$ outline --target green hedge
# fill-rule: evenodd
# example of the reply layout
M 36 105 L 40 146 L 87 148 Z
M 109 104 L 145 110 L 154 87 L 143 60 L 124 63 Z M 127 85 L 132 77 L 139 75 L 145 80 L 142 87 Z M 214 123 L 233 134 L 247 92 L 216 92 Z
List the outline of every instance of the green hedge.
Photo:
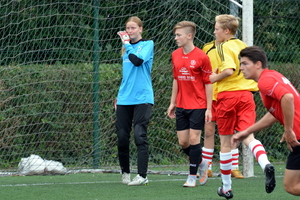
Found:
M 66 65 L 57 64 L 53 65 L 34 65 L 18 67 L 0 67 L 1 79 L 0 123 L 1 153 L 1 158 L 3 165 L 15 165 L 21 157 L 25 157 L 30 153 L 35 153 L 50 159 L 62 160 L 64 163 L 77 165 L 80 163 L 89 165 L 92 161 L 93 129 L 93 67 L 88 64 Z M 168 107 L 171 93 L 172 81 L 171 69 L 168 62 L 155 62 L 152 75 L 155 94 L 155 104 L 149 128 L 149 135 L 151 155 L 150 163 L 163 164 L 175 162 L 182 162 L 181 152 L 177 144 L 177 139 L 175 129 L 175 121 L 166 117 L 166 111 Z M 100 64 L 99 83 L 99 119 L 100 163 L 109 165 L 117 163 L 116 138 L 114 123 L 115 115 L 112 104 L 117 94 L 121 77 L 121 66 L 117 64 L 113 65 Z M 270 156 L 276 160 L 283 160 L 287 152 L 285 146 L 279 143 L 283 130 L 279 123 L 256 134 L 266 147 Z M 299 87 L 299 82 L 298 78 L 299 66 L 290 64 L 271 64 L 273 69 L 280 71 Z M 261 118 L 266 112 L 261 103 L 260 96 L 256 94 L 257 110 L 257 119 Z M 216 138 L 216 146 L 218 147 L 220 141 Z

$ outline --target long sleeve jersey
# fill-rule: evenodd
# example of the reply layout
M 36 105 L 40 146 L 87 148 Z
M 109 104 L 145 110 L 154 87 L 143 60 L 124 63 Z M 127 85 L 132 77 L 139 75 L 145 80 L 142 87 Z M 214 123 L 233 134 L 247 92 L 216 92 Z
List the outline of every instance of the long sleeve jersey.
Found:
M 147 103 L 154 104 L 154 93 L 153 91 L 151 74 L 154 55 L 154 42 L 151 40 L 140 39 L 137 43 L 129 44 L 124 44 L 125 50 L 123 56 L 122 81 L 120 86 L 118 95 L 117 100 L 117 105 L 131 105 L 142 104 Z

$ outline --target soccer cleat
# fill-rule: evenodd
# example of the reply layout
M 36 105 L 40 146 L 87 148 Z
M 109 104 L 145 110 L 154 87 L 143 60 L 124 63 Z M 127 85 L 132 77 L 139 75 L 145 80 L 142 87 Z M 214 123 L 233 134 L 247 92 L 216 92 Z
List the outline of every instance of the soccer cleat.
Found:
M 130 186 L 145 185 L 147 185 L 149 182 L 147 178 L 148 177 L 144 178 L 142 177 L 138 174 L 132 181 L 127 184 Z
M 208 177 L 213 177 L 213 173 L 211 169 L 208 169 L 207 172 Z M 200 176 L 199 172 L 198 174 L 197 172 L 197 178 L 201 177 Z
M 130 173 L 123 173 L 122 176 L 122 183 L 124 184 L 128 184 L 130 181 Z
M 271 164 L 267 164 L 265 167 L 264 171 L 266 179 L 265 185 L 265 189 L 267 193 L 271 193 L 274 189 L 276 185 L 275 174 L 275 169 L 273 165 Z
M 231 170 L 231 177 L 239 179 L 243 179 L 244 177 L 241 172 L 237 169 L 233 169 L 235 170 Z
M 183 184 L 183 187 L 195 187 L 196 185 L 196 177 L 193 175 L 188 175 L 187 181 Z
M 229 199 L 233 198 L 233 195 L 232 190 L 229 190 L 226 192 L 223 191 L 223 187 L 219 187 L 217 191 L 218 195 L 222 197 L 226 197 L 224 198 Z
M 199 181 L 200 185 L 202 185 L 206 184 L 207 180 L 208 180 L 208 176 L 207 172 L 208 170 L 209 162 L 208 162 L 204 160 L 202 161 L 205 162 L 203 167 L 200 168 L 199 166 Z

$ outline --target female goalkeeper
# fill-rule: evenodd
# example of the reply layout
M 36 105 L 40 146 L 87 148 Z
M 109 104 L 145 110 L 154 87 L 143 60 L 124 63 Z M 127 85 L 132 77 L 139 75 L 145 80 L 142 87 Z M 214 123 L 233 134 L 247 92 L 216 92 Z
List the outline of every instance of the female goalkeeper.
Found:
M 154 42 L 151 40 L 142 39 L 143 23 L 138 17 L 134 16 L 128 19 L 126 23 L 126 31 L 119 31 L 118 34 L 123 42 L 122 55 L 123 60 L 122 71 L 122 81 L 119 89 L 116 106 L 116 125 L 118 140 L 118 153 L 120 165 L 122 173 L 122 183 L 130 185 L 143 185 L 148 184 L 147 174 L 148 166 L 149 152 L 148 148 L 147 129 L 152 107 L 154 103 L 154 96 L 151 75 L 154 53 Z M 133 122 L 134 138 L 138 152 L 137 161 L 138 175 L 132 180 L 130 179 L 129 142 L 132 124 Z

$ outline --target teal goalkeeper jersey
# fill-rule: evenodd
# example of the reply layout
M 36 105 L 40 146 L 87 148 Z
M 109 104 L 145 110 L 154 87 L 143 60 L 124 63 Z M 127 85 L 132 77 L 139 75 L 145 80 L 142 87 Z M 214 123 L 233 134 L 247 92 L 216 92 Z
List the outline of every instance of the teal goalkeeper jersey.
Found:
M 142 104 L 147 103 L 154 104 L 154 93 L 153 91 L 151 74 L 154 54 L 154 42 L 151 40 L 145 40 L 143 39 L 138 42 L 133 44 L 124 44 L 125 50 L 123 57 L 122 75 L 123 75 L 121 84 L 119 90 L 117 100 L 117 105 L 131 105 Z

